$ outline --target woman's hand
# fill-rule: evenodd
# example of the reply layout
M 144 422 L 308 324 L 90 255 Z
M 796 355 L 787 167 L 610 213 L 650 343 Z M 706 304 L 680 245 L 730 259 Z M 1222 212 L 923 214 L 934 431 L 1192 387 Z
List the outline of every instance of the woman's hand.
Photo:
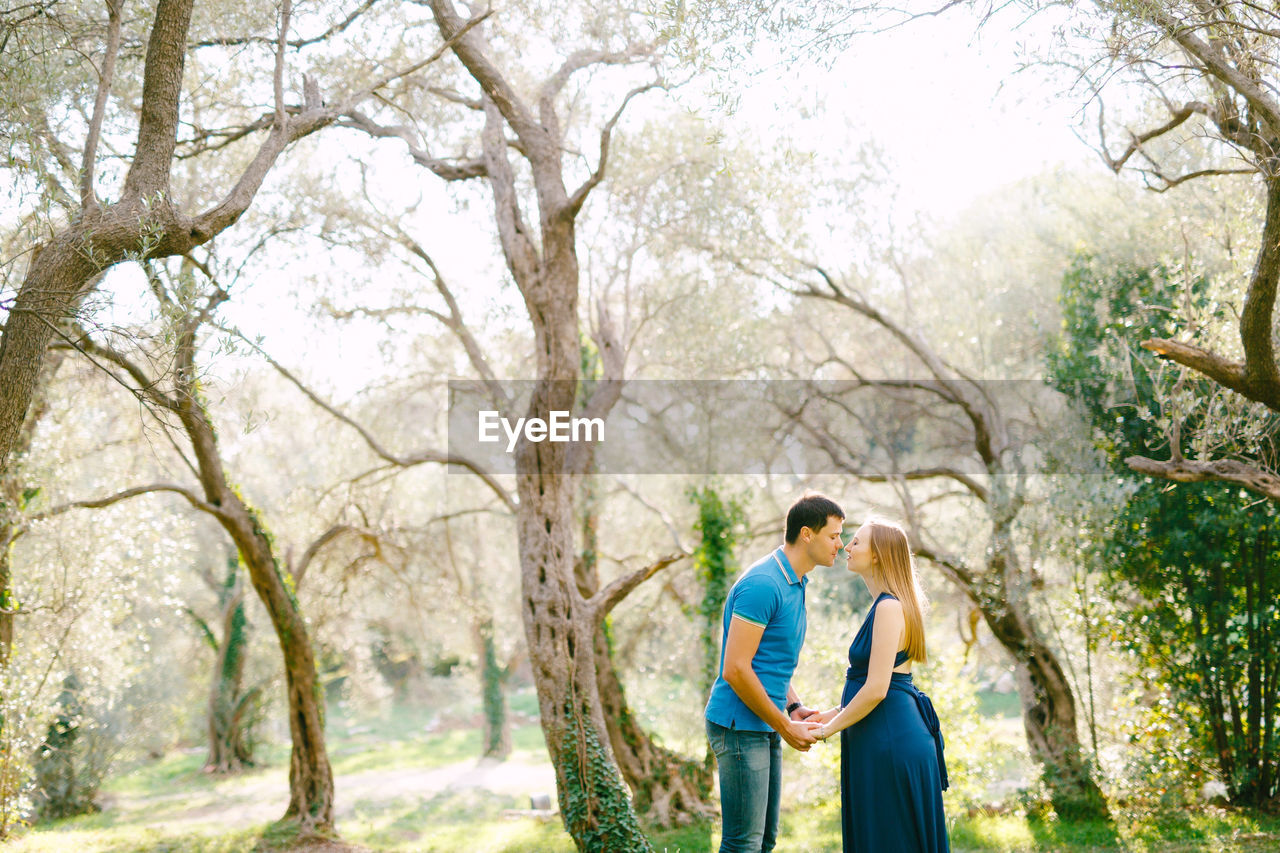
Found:
M 819 712 L 808 718 L 810 722 L 827 723 L 834 719 L 841 709 L 837 706 L 827 710 Z

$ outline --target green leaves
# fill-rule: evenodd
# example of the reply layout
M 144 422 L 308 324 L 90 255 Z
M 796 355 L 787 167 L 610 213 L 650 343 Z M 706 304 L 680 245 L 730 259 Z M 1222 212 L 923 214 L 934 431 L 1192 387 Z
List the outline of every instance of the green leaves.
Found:
M 1272 633 L 1273 614 L 1280 608 L 1280 551 L 1270 545 L 1280 537 L 1280 510 L 1235 486 L 1214 483 L 1169 485 L 1144 481 L 1105 526 L 1103 538 L 1086 546 L 1106 573 L 1113 598 L 1131 613 L 1131 631 L 1116 639 L 1128 645 L 1140 672 L 1156 672 L 1167 689 L 1173 713 L 1185 722 L 1203 757 L 1211 756 L 1234 799 L 1258 803 L 1275 793 L 1280 752 L 1268 735 L 1276 721 L 1255 715 L 1259 709 L 1276 707 L 1280 651 Z M 1143 365 L 1137 346 L 1144 338 L 1172 335 L 1177 320 L 1170 306 L 1181 304 L 1184 310 L 1222 310 L 1209 301 L 1209 281 L 1157 263 L 1145 268 L 1110 264 L 1082 254 L 1064 276 L 1061 294 L 1064 334 L 1045 362 L 1054 386 L 1073 396 L 1095 428 L 1115 474 L 1135 480 L 1124 464 L 1125 456 L 1158 452 L 1169 435 L 1217 435 L 1211 382 Z

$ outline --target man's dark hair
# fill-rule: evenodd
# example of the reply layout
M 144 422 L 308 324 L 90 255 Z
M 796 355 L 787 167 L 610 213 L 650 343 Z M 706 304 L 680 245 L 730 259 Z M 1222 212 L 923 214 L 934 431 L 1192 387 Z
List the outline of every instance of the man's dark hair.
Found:
M 791 506 L 787 514 L 785 539 L 788 544 L 794 544 L 798 539 L 802 528 L 807 527 L 817 532 L 826 526 L 830 517 L 845 518 L 845 514 L 838 504 L 824 495 L 814 492 L 808 492 Z

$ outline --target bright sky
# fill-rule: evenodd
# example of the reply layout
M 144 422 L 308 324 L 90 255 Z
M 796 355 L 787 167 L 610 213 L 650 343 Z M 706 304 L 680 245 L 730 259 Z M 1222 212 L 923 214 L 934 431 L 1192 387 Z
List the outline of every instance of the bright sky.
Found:
M 837 161 L 871 139 L 885 152 L 900 189 L 894 202 L 900 212 L 919 211 L 935 221 L 949 219 L 986 193 L 1064 162 L 1103 168 L 1073 132 L 1079 100 L 1058 96 L 1058 88 L 1034 71 L 1017 76 L 1016 40 L 1042 37 L 1046 33 L 1002 31 L 1000 20 L 977 32 L 972 18 L 959 11 L 854 41 L 827 67 L 790 64 L 776 66 L 745 85 L 732 124 L 757 138 L 791 137 L 798 147 L 818 149 Z M 284 282 L 264 282 L 228 307 L 244 330 L 266 335 L 266 346 L 274 355 L 316 377 L 319 388 L 341 398 L 365 386 L 386 369 L 375 341 L 365 339 L 371 329 L 355 326 L 337 337 L 317 342 L 307 319 L 301 316 Z M 434 182 L 416 216 L 444 270 L 471 267 L 470 278 L 496 281 L 501 269 L 476 276 L 474 263 L 492 251 L 486 247 L 471 248 L 475 227 L 448 213 L 440 182 Z M 404 152 L 390 143 L 378 149 L 375 171 L 406 169 L 406 187 L 417 187 L 424 178 L 418 168 L 400 167 Z M 487 204 L 472 205 L 472 214 L 487 213 Z M 475 296 L 492 301 L 493 292 Z
M 785 130 L 803 126 L 811 136 L 798 142 L 835 150 L 871 139 L 888 155 L 903 210 L 921 211 L 936 219 L 948 218 L 993 189 L 1064 163 L 1103 166 L 1071 129 L 1078 123 L 1079 96 L 1059 96 L 1060 83 L 1050 82 L 1042 71 L 1034 68 L 1019 74 L 1018 41 L 1049 39 L 1048 19 L 1032 19 L 1010 32 L 1014 19 L 1005 14 L 978 31 L 974 18 L 961 8 L 939 17 L 922 19 L 886 32 L 856 38 L 828 67 L 781 67 L 743 92 L 742 118 Z M 800 106 L 813 113 L 807 120 L 797 120 Z

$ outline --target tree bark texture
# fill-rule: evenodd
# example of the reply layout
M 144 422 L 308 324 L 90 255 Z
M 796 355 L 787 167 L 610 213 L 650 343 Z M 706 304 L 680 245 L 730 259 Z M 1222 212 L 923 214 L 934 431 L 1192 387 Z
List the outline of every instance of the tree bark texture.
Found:
M 522 583 L 522 614 L 546 742 L 556 772 L 558 796 L 563 823 L 582 853 L 637 853 L 653 849 L 642 832 L 609 747 L 597 680 L 594 646 L 601 612 L 579 592 L 574 578 L 576 481 L 564 443 L 521 441 L 516 450 L 517 527 Z M 457 37 L 464 23 L 449 0 L 429 0 L 442 36 L 453 44 L 453 52 L 481 88 L 485 120 L 482 149 L 504 259 L 523 297 L 534 335 L 536 377 L 527 416 L 548 419 L 551 411 L 574 411 L 581 365 L 579 325 L 579 265 L 576 253 L 576 215 L 586 194 L 572 200 L 564 184 L 562 143 L 549 104 L 540 121 L 494 63 L 478 30 Z M 538 241 L 524 217 L 508 152 L 507 128 L 514 132 L 531 170 L 537 209 Z
M 608 619 L 601 621 L 594 640 L 595 664 L 603 713 L 614 758 L 632 794 L 635 810 L 657 826 L 670 827 L 713 815 L 715 811 L 711 801 L 713 765 L 692 761 L 658 744 L 642 727 L 629 706 L 614 660 Z M 597 553 L 598 515 L 595 477 L 588 474 L 582 484 L 583 550 L 575 566 L 578 589 L 585 598 L 591 599 L 600 589 Z

